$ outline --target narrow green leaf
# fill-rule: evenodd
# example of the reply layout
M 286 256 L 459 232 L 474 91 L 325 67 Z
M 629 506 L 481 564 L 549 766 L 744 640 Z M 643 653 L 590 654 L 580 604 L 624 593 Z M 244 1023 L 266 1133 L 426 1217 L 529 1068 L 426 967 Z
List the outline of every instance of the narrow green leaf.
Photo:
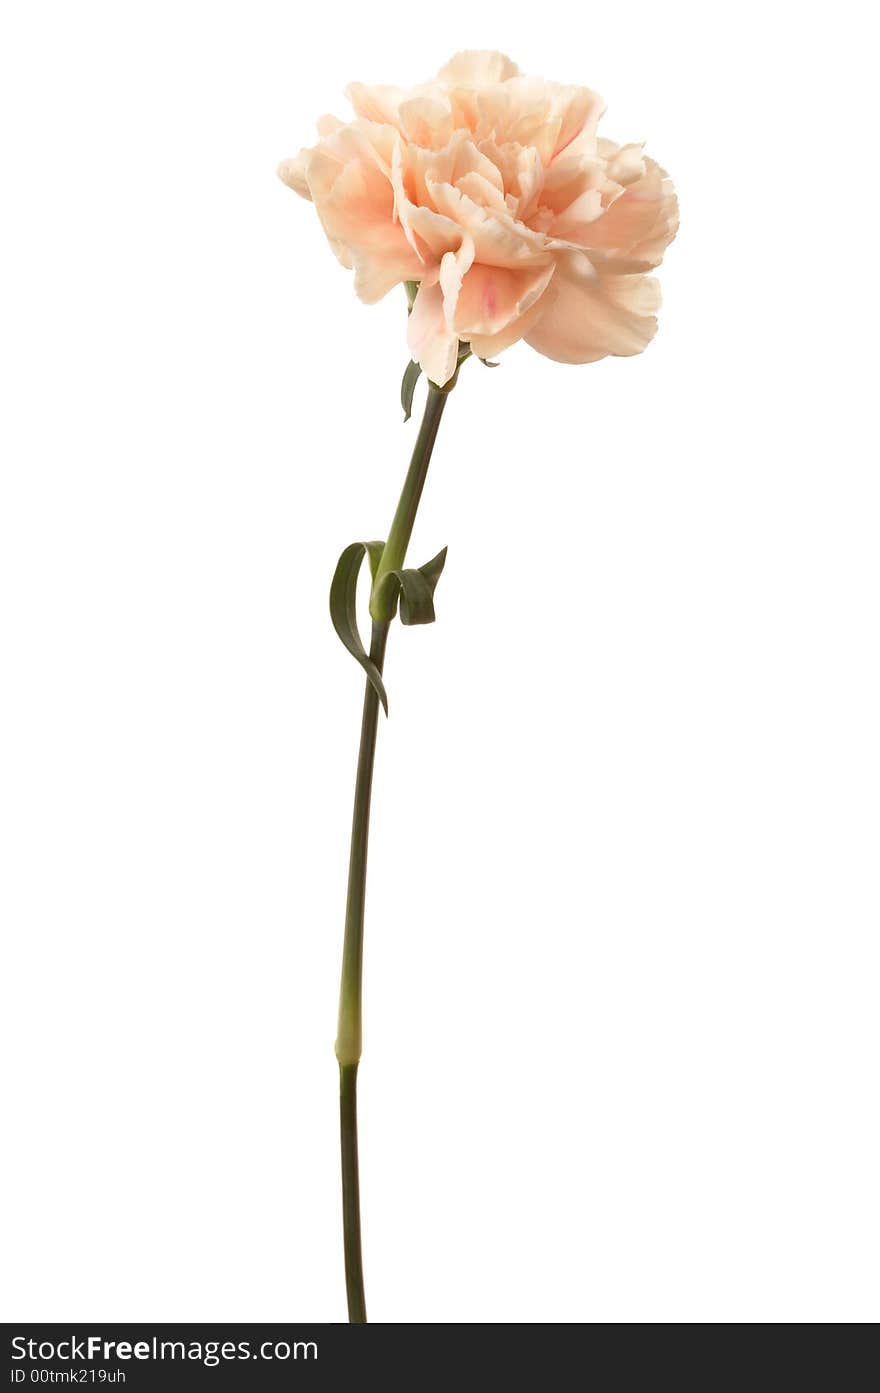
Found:
M 433 588 L 420 570 L 408 568 L 396 573 L 400 588 L 400 617 L 403 624 L 408 625 L 427 624 L 435 621 L 435 612 L 433 602 Z
M 410 419 L 412 412 L 412 405 L 415 387 L 421 372 L 421 366 L 416 362 L 411 360 L 404 372 L 401 388 L 401 404 L 404 411 L 404 423 Z
M 385 542 L 374 541 L 362 544 L 367 554 L 371 574 L 371 578 L 374 582 L 378 569 L 379 565 L 385 546 Z
M 357 543 L 347 546 L 340 557 L 330 588 L 330 611 L 333 625 L 342 643 L 362 667 L 378 696 L 387 715 L 388 709 L 387 695 L 381 675 L 365 649 L 358 630 L 356 610 L 357 581 L 363 559 L 366 554 L 374 579 L 384 546 L 383 542 Z
M 445 565 L 448 548 L 444 547 L 436 556 L 419 568 L 421 572 L 429 582 L 433 593 Z
M 388 573 L 382 580 L 380 588 L 383 594 L 388 596 L 389 607 L 396 607 L 399 597 L 399 612 L 402 623 L 409 626 L 435 622 L 436 618 L 433 601 L 434 591 L 445 564 L 447 549 L 445 548 L 421 568 L 408 568 Z

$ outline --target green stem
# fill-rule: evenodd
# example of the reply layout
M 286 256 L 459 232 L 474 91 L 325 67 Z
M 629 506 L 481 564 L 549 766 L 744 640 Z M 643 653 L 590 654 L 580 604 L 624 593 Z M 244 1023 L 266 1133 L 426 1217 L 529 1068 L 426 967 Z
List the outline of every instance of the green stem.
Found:
M 449 390 L 440 389 L 429 383 L 425 410 L 410 465 L 373 584 L 370 606 L 370 613 L 375 621 L 387 623 L 393 618 L 396 599 L 387 593 L 380 597 L 380 586 L 385 575 L 399 569 L 403 566 L 437 433 Z
M 342 1173 L 344 1251 L 349 1323 L 367 1323 L 365 1300 L 361 1243 L 357 1118 L 357 1063 L 350 1065 L 340 1065 L 340 1117 Z
M 371 792 L 378 724 L 379 698 L 371 682 L 367 681 L 365 690 L 352 824 L 336 1054 L 341 1067 L 357 1066 L 361 1055 L 361 997 L 364 915 Z M 370 656 L 381 675 L 389 625 L 373 624 Z
M 371 682 L 366 681 L 353 813 L 336 1055 L 340 1066 L 340 1110 L 345 1270 L 350 1323 L 366 1323 L 366 1313 L 361 1249 L 356 1090 L 358 1064 L 361 1056 L 363 935 L 370 806 L 380 701 Z M 425 412 L 399 502 L 375 578 L 371 606 L 373 621 L 370 657 L 382 674 L 391 613 L 375 611 L 373 605 L 381 576 L 403 566 L 448 390 L 439 389 L 429 382 Z

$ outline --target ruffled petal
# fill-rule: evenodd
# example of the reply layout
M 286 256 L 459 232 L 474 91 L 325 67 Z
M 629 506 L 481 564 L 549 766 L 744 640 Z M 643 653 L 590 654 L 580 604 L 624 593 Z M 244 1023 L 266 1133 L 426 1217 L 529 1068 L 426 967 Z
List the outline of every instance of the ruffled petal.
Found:
M 407 325 L 407 339 L 410 353 L 414 361 L 418 362 L 428 379 L 438 386 L 444 386 L 453 376 L 457 364 L 458 338 L 448 327 L 444 311 L 443 293 L 439 285 L 427 286 L 423 283 L 419 288 Z
M 343 127 L 344 123 L 333 115 L 328 113 L 319 118 L 317 122 L 317 129 L 320 137 L 325 138 L 335 133 Z
M 468 231 L 474 240 L 477 260 L 491 266 L 521 267 L 525 265 L 544 265 L 551 259 L 544 236 L 511 218 L 508 213 L 482 207 L 466 194 L 449 184 L 436 182 L 429 177 L 426 181 L 435 209 Z
M 478 104 L 479 119 L 475 133 L 480 138 L 534 147 L 546 166 L 580 139 L 581 148 L 595 144 L 597 124 L 604 109 L 602 99 L 589 89 L 549 83 L 537 78 L 518 76 L 500 86 L 479 93 Z
M 308 150 L 301 150 L 297 156 L 281 161 L 277 168 L 278 177 L 293 190 L 302 197 L 311 201 L 311 195 L 306 176 L 306 169 L 309 156 L 312 152 Z
M 599 217 L 579 225 L 571 223 L 557 233 L 557 223 L 553 227 L 554 234 L 565 236 L 591 250 L 602 250 L 610 269 L 614 269 L 612 264 L 616 259 L 638 262 L 647 269 L 659 263 L 678 226 L 678 204 L 671 181 L 662 169 L 648 158 L 644 175 L 628 186 Z
M 481 359 L 492 358 L 522 339 L 529 333 L 553 303 L 558 292 L 552 281 L 530 308 L 495 335 L 471 335 L 470 346 L 473 353 Z
M 505 55 L 497 51 L 479 50 L 466 50 L 458 53 L 440 69 L 438 76 L 440 81 L 450 86 L 477 86 L 503 82 L 516 76 L 519 71 L 516 65 Z
M 538 152 L 534 149 L 513 144 L 498 145 L 493 141 L 480 141 L 478 150 L 496 169 L 506 208 L 515 219 L 526 222 L 535 207 L 544 182 L 544 168 Z
M 407 190 L 417 182 L 413 177 L 412 157 L 417 148 L 398 141 L 392 157 L 391 177 L 394 196 L 394 215 L 398 220 L 410 245 L 426 267 L 436 267 L 447 252 L 460 250 L 465 233 L 457 223 L 423 203 L 413 201 Z M 423 273 L 417 279 L 424 279 Z
M 526 337 L 526 341 L 545 356 L 565 363 L 587 363 L 609 356 L 631 356 L 645 349 L 656 331 L 655 312 L 659 305 L 659 294 L 655 281 L 645 276 L 605 276 L 598 273 L 585 255 L 568 254 L 560 259 L 554 281 L 557 297 Z
M 352 82 L 345 88 L 345 94 L 358 116 L 372 122 L 392 125 L 400 130 L 400 105 L 409 96 L 405 90 L 389 85 L 370 86 L 357 82 Z
M 499 334 L 515 320 L 526 312 L 543 293 L 554 274 L 554 265 L 551 261 L 546 267 L 518 270 L 475 264 L 470 268 L 462 281 L 452 322 L 460 338 L 468 340 L 475 336 L 490 336 Z
M 625 188 L 644 175 L 646 168 L 646 162 L 643 152 L 643 143 L 631 143 L 620 147 L 610 140 L 599 139 L 597 143 L 598 153 L 605 162 L 608 178 Z
M 281 161 L 277 169 L 278 177 L 301 196 L 311 201 L 311 195 L 306 176 L 306 169 L 309 157 L 312 151 L 309 147 L 300 151 L 297 156 Z M 331 114 L 324 114 L 316 123 L 319 136 L 323 138 L 331 135 L 343 128 L 344 123 Z
M 402 227 L 394 218 L 394 197 L 389 166 L 395 134 L 391 128 L 346 126 L 310 152 L 304 175 L 327 237 L 347 250 L 355 269 L 355 290 L 369 304 L 381 299 L 396 283 L 420 277 L 423 263 L 409 243 Z
M 400 127 L 406 140 L 417 146 L 429 148 L 446 145 L 452 137 L 454 128 L 452 113 L 449 103 L 427 96 L 422 96 L 402 102 L 399 107 L 398 115 Z
M 443 294 L 445 319 L 449 328 L 454 329 L 459 296 L 464 278 L 473 264 L 475 252 L 473 241 L 465 232 L 460 246 L 457 252 L 449 251 L 442 258 L 439 274 L 439 284 Z

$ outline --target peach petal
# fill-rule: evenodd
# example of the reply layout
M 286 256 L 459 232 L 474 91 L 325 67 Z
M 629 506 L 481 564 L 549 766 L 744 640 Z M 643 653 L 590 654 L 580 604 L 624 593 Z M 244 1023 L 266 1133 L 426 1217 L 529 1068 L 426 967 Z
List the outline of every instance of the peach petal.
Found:
M 514 270 L 477 264 L 472 266 L 463 278 L 452 323 L 460 337 L 468 339 L 475 335 L 484 336 L 497 335 L 528 310 L 543 293 L 554 274 L 555 266 L 552 262 L 545 267 L 526 270 Z
M 649 162 L 646 173 L 630 185 L 611 203 L 602 216 L 582 229 L 581 238 L 553 226 L 558 235 L 571 235 L 586 246 L 592 248 L 631 250 L 652 238 L 660 221 L 668 222 L 675 201 L 670 182 L 656 164 Z
M 657 330 L 653 313 L 657 300 L 651 288 L 627 283 L 640 277 L 602 277 L 591 267 L 586 257 L 567 254 L 557 266 L 557 298 L 526 337 L 527 343 L 549 358 L 565 363 L 588 363 L 606 356 L 629 356 L 642 352 Z
M 557 292 L 552 281 L 534 303 L 517 318 L 512 320 L 504 329 L 493 335 L 472 335 L 469 341 L 472 352 L 482 359 L 492 358 L 525 337 L 554 302 Z
M 370 121 L 399 127 L 399 108 L 408 95 L 403 89 L 391 86 L 370 86 L 357 82 L 352 82 L 345 88 L 345 94 L 358 116 Z
M 448 251 L 443 257 L 440 265 L 439 282 L 444 297 L 444 312 L 447 325 L 451 328 L 455 327 L 454 320 L 463 279 L 473 264 L 475 252 L 474 243 L 468 234 L 464 234 L 461 244 L 457 252 Z
M 277 167 L 278 177 L 287 185 L 303 198 L 311 201 L 311 195 L 306 177 L 306 173 L 309 151 L 304 149 L 295 157 L 282 160 Z
M 599 152 L 606 164 L 608 177 L 622 186 L 627 187 L 645 174 L 646 166 L 642 143 L 635 143 L 619 146 L 608 140 L 600 139 L 598 143 Z
M 407 340 L 412 359 L 417 361 L 428 378 L 438 386 L 444 386 L 454 374 L 457 362 L 458 344 L 457 335 L 449 329 L 445 319 L 443 293 L 439 285 L 428 286 L 421 284 L 408 320 Z
M 447 104 L 429 97 L 419 97 L 401 103 L 398 112 L 401 130 L 407 141 L 417 146 L 432 147 L 439 142 L 446 144 L 452 137 L 454 130 L 451 110 Z
M 456 181 L 456 186 L 460 193 L 464 194 L 476 204 L 487 209 L 494 209 L 499 212 L 506 215 L 509 211 L 503 192 L 499 192 L 495 184 L 477 172 L 472 172 L 464 175 Z
M 517 76 L 519 70 L 511 60 L 500 52 L 484 50 L 468 50 L 457 53 L 438 73 L 439 80 L 448 86 L 467 85 L 471 86 L 492 83 L 500 83 Z
M 333 115 L 328 113 L 319 118 L 317 122 L 317 128 L 319 136 L 323 138 L 330 136 L 342 128 L 344 123 Z
M 435 208 L 467 230 L 474 239 L 477 259 L 489 265 L 519 267 L 529 264 L 545 264 L 550 258 L 543 236 L 518 223 L 507 214 L 488 210 L 452 186 L 435 182 L 429 179 L 427 183 Z
M 418 278 L 421 272 L 421 260 L 409 244 L 402 228 L 393 218 L 394 197 L 390 181 L 369 157 L 342 162 L 324 144 L 312 152 L 306 166 L 308 185 L 324 229 L 331 242 L 342 244 L 356 269 L 355 290 L 368 304 L 377 301 L 402 280 Z

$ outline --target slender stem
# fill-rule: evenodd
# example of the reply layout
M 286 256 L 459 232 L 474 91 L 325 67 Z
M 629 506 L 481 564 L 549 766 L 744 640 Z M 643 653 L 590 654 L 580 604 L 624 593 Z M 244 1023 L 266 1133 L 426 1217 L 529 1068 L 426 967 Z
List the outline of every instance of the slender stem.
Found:
M 362 1021 L 361 998 L 364 914 L 370 810 L 379 707 L 379 698 L 371 682 L 366 681 L 365 689 L 352 823 L 336 1053 L 341 1066 L 357 1065 L 361 1055 Z M 370 657 L 382 674 L 389 625 L 373 623 Z
M 350 1323 L 366 1323 L 361 1244 L 356 1094 L 358 1065 L 361 1047 L 363 933 L 370 806 L 378 721 L 379 699 L 371 682 L 366 682 L 353 814 L 336 1054 L 340 1065 L 340 1112 L 345 1272 Z M 389 625 L 373 623 L 370 655 L 381 675 Z
M 350 1323 L 367 1323 L 365 1300 L 361 1244 L 357 1118 L 357 1079 L 358 1063 L 340 1066 L 340 1112 L 345 1272 L 349 1319 Z
M 366 681 L 353 813 L 336 1053 L 340 1068 L 340 1106 L 344 1247 L 349 1323 L 367 1323 L 361 1249 L 356 1090 L 362 1035 L 362 978 L 364 915 L 370 807 L 380 699 L 370 681 Z M 376 575 L 371 602 L 373 621 L 370 656 L 381 674 L 383 667 L 391 614 L 376 608 L 377 585 L 383 575 L 403 565 L 447 393 L 429 383 L 425 412 L 399 502 Z
M 371 615 L 376 622 L 390 622 L 393 616 L 396 598 L 380 597 L 380 585 L 385 575 L 403 566 L 436 437 L 448 392 L 429 383 L 426 406 L 409 468 L 374 581 L 370 605 Z

